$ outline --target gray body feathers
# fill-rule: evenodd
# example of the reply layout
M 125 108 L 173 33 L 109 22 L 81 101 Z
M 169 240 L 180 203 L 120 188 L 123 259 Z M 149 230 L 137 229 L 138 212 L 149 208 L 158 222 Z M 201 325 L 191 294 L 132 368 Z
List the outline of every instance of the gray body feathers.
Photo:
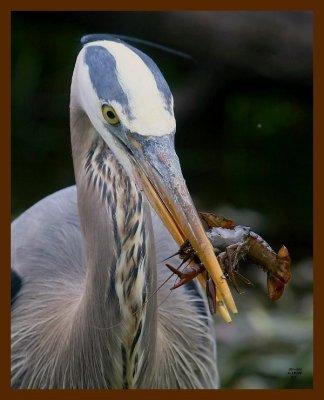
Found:
M 104 325 L 96 317 L 96 310 L 88 311 L 94 316 L 85 323 L 79 315 L 80 303 L 86 280 L 85 253 L 78 212 L 76 188 L 71 187 L 55 193 L 36 204 L 12 222 L 12 268 L 23 282 L 12 307 L 12 388 L 93 388 L 98 389 L 123 387 L 119 378 L 124 374 L 120 361 L 115 354 L 117 344 L 113 332 L 119 329 L 115 316 L 110 314 Z M 153 345 L 147 350 L 152 352 L 150 360 L 138 373 L 134 387 L 145 388 L 218 388 L 218 380 L 214 325 L 199 285 L 191 285 L 191 290 L 183 286 L 169 294 L 175 278 L 173 278 L 158 291 L 156 300 L 149 316 L 156 319 L 156 326 L 146 332 L 154 332 Z M 162 260 L 176 251 L 177 246 L 155 213 L 151 210 L 156 254 L 157 286 L 165 280 L 169 273 Z M 174 258 L 174 265 L 178 265 L 179 260 Z

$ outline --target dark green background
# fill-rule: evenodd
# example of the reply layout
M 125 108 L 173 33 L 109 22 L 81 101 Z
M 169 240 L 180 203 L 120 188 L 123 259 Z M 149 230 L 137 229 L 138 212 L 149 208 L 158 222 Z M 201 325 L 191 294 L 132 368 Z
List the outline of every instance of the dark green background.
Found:
M 266 299 L 263 274 L 248 265 L 244 271 L 257 284 L 243 295 L 235 297 L 241 311 L 233 324 L 227 327 L 218 319 L 219 367 L 223 385 L 229 387 L 310 387 L 312 383 L 312 77 L 312 14 L 303 12 L 174 12 L 170 13 L 114 12 L 29 13 L 17 12 L 12 14 L 12 213 L 13 219 L 41 198 L 59 189 L 74 184 L 69 133 L 68 113 L 70 81 L 76 56 L 80 47 L 79 39 L 83 34 L 102 32 L 128 34 L 168 45 L 191 54 L 197 62 L 190 62 L 141 46 L 159 65 L 174 93 L 177 122 L 176 147 L 189 188 L 199 209 L 220 212 L 240 223 L 249 225 L 266 239 L 276 250 L 284 243 L 293 257 L 293 281 L 279 304 L 272 304 Z M 303 374 L 295 379 L 289 376 L 289 368 L 303 367 Z

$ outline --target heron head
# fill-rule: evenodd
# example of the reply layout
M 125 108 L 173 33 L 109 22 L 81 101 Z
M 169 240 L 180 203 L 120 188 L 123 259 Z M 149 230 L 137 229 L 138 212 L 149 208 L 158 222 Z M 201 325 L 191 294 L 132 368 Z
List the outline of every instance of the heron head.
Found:
M 179 161 L 174 148 L 174 138 L 176 126 L 173 108 L 173 98 L 169 87 L 157 65 L 145 54 L 133 47 L 117 39 L 111 40 L 98 40 L 86 44 L 79 54 L 73 78 L 74 95 L 80 106 L 88 116 L 93 126 L 110 148 L 129 174 L 141 185 L 148 199 L 176 240 L 181 243 L 188 238 L 208 270 L 212 270 L 218 264 L 190 196 L 183 178 Z

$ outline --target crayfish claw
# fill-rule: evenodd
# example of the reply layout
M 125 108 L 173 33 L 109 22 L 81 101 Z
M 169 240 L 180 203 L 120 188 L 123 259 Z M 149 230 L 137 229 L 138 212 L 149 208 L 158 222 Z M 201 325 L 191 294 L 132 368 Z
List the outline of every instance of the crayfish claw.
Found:
M 290 261 L 290 256 L 287 248 L 283 245 L 279 250 L 277 256 L 277 258 L 282 259 L 289 261 Z
M 182 278 L 178 283 L 174 284 L 174 286 L 169 290 L 173 290 L 180 287 L 192 279 L 184 278 Z
M 182 272 L 170 265 L 171 264 L 166 263 L 165 265 L 168 267 L 171 272 L 175 274 L 181 278 L 182 276 Z

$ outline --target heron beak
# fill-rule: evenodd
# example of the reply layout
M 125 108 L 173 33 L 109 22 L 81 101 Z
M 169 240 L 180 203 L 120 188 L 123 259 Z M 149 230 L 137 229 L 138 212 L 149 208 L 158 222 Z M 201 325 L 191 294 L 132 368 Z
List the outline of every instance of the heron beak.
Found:
M 157 137 L 152 136 L 143 138 L 140 135 L 132 134 L 131 143 L 131 151 L 134 157 L 136 168 L 139 175 L 143 189 L 151 205 L 155 210 L 173 237 L 180 246 L 187 238 L 216 285 L 218 298 L 224 307 L 226 306 L 234 313 L 238 313 L 226 280 L 216 257 L 212 246 L 207 237 L 196 209 L 193 203 L 181 171 L 179 160 L 174 148 L 174 135 L 168 135 Z

